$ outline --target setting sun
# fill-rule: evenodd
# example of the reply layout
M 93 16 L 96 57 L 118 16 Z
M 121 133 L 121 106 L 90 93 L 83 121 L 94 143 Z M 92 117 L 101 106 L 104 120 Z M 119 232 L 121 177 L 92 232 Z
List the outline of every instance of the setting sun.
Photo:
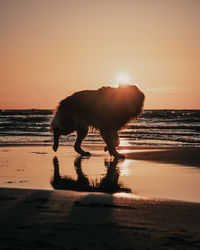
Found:
M 121 73 L 117 75 L 116 80 L 117 84 L 126 84 L 130 83 L 130 78 L 127 74 L 123 73 Z

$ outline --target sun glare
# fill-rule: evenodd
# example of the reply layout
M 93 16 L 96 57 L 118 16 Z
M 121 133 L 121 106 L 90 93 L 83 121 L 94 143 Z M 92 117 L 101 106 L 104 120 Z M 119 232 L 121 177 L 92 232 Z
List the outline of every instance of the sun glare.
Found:
M 122 73 L 118 75 L 117 74 L 116 80 L 117 84 L 126 84 L 130 83 L 130 78 L 127 74 L 123 73 Z
M 119 87 L 119 85 L 124 85 L 122 84 L 126 85 L 124 84 L 132 85 L 136 85 L 139 89 L 139 84 L 137 83 L 132 82 L 132 80 L 128 74 L 124 73 L 121 73 L 117 75 L 115 79 L 115 83 L 111 86 L 118 88 L 116 87 Z

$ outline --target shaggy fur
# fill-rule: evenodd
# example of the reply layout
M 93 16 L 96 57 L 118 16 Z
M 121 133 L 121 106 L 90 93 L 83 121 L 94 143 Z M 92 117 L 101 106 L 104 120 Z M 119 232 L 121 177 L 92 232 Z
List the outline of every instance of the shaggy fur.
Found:
M 60 135 L 67 135 L 77 130 L 77 138 L 74 147 L 77 153 L 84 155 L 90 155 L 90 153 L 86 152 L 81 149 L 81 144 L 83 140 L 87 135 L 89 126 L 99 130 L 102 137 L 106 144 L 105 151 L 108 150 L 110 154 L 121 159 L 123 156 L 117 152 L 116 148 L 119 144 L 118 131 L 131 120 L 138 118 L 142 111 L 144 99 L 144 94 L 134 85 L 124 85 L 117 88 L 103 87 L 97 90 L 86 90 L 74 93 L 74 94 L 61 101 L 56 111 L 53 119 L 51 123 L 51 130 L 53 131 L 54 139 L 54 143 L 53 148 L 55 152 L 58 148 Z

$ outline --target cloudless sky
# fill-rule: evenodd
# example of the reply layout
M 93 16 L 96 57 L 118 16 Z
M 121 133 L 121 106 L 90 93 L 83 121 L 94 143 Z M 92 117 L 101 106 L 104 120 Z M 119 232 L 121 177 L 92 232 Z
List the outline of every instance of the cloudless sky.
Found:
M 52 0 L 0 0 L 0 108 L 54 108 L 59 101 L 75 91 L 86 89 L 96 89 L 102 86 L 108 86 L 114 84 L 119 73 L 127 74 L 131 82 L 137 82 L 146 95 L 145 109 L 200 109 L 200 0 L 194 0 Z

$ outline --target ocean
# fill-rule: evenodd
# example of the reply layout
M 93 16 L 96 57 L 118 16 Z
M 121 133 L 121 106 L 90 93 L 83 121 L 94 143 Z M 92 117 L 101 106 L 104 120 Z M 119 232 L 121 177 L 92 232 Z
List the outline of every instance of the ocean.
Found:
M 142 116 L 136 121 L 128 123 L 128 126 L 119 133 L 120 137 L 121 145 L 157 146 L 200 146 L 200 110 L 144 110 Z M 31 109 L 29 110 L 0 110 L 0 144 L 8 144 L 18 143 L 23 144 L 27 143 L 38 144 L 52 144 L 52 135 L 49 129 L 49 125 L 52 118 L 52 110 L 47 110 Z M 85 138 L 84 143 L 88 144 L 105 144 L 97 131 L 90 131 L 87 137 Z M 72 135 L 61 137 L 61 145 L 73 144 L 77 135 L 74 132 Z

